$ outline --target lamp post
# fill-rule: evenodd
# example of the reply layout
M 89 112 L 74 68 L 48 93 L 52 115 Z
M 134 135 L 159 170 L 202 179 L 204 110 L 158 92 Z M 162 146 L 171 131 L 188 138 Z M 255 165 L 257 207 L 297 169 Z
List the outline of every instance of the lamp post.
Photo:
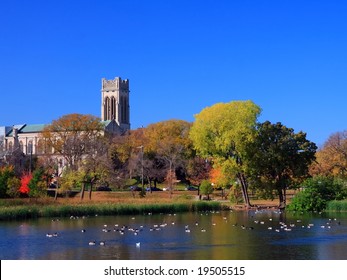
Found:
M 31 175 L 32 169 L 32 158 L 33 148 L 33 144 L 30 142 L 28 146 L 30 155 L 29 168 L 29 172 Z

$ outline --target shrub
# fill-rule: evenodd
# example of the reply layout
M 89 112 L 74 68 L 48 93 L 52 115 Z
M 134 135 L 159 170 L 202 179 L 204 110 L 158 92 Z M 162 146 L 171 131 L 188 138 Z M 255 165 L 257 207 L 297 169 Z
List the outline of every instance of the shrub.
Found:
M 20 196 L 19 187 L 20 189 L 21 184 L 21 180 L 16 177 L 12 177 L 7 180 L 7 195 L 12 198 L 15 198 Z
M 346 184 L 344 181 L 330 177 L 317 176 L 312 178 L 307 179 L 304 183 L 304 189 L 295 196 L 288 207 L 289 210 L 304 211 L 320 211 L 324 210 L 327 206 L 327 202 L 334 200 L 341 200 L 347 197 L 347 193 Z

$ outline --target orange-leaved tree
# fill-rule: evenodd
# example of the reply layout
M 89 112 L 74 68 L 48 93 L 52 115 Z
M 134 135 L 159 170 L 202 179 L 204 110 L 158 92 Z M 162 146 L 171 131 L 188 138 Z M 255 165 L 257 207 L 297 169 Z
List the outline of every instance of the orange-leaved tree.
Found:
M 144 145 L 144 151 L 148 153 L 152 153 L 164 160 L 167 164 L 166 169 L 168 176 L 168 187 L 170 191 L 170 196 L 172 195 L 174 179 L 173 173 L 178 167 L 182 166 L 185 159 L 187 159 L 192 151 L 192 144 L 189 138 L 189 132 L 191 125 L 190 123 L 182 120 L 177 120 L 173 120 L 163 121 L 149 125 L 144 131 L 145 142 Z

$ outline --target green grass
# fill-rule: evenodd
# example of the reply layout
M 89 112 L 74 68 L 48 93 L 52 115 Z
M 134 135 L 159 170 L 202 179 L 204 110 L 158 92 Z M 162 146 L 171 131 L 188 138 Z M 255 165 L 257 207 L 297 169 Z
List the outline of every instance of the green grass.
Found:
M 344 212 L 342 211 L 347 211 L 347 200 L 341 200 L 337 201 L 335 200 L 333 201 L 329 201 L 327 204 L 326 211 L 333 211 L 340 212 L 338 211 Z
M 173 213 L 195 211 L 201 211 L 220 210 L 223 206 L 217 202 L 204 202 L 200 201 L 198 202 L 177 203 L 147 204 L 136 205 L 107 203 L 99 204 L 77 205 L 45 205 L 41 206 L 35 205 L 24 205 L 1 207 L 0 210 L 0 220 L 9 220 L 30 219 L 42 217 L 64 217 L 77 216 L 100 215 L 130 215 L 154 213 Z

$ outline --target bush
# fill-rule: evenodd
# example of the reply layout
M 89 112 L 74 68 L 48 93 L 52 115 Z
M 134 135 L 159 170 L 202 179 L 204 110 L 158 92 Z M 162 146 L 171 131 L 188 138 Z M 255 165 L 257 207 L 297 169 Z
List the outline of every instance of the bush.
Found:
M 21 185 L 19 189 L 20 194 L 23 195 L 28 195 L 30 190 L 29 188 L 29 184 L 32 178 L 32 175 L 30 174 L 23 174 L 20 180 L 21 180 Z
M 316 177 L 308 179 L 304 182 L 304 189 L 295 196 L 288 207 L 289 210 L 302 211 L 320 211 L 324 210 L 327 206 L 327 202 L 334 200 L 341 200 L 347 197 L 346 183 L 342 180 L 330 177 L 316 176 Z
M 16 198 L 20 196 L 19 187 L 20 189 L 21 184 L 21 180 L 15 177 L 12 177 L 7 180 L 7 195 L 12 198 Z

